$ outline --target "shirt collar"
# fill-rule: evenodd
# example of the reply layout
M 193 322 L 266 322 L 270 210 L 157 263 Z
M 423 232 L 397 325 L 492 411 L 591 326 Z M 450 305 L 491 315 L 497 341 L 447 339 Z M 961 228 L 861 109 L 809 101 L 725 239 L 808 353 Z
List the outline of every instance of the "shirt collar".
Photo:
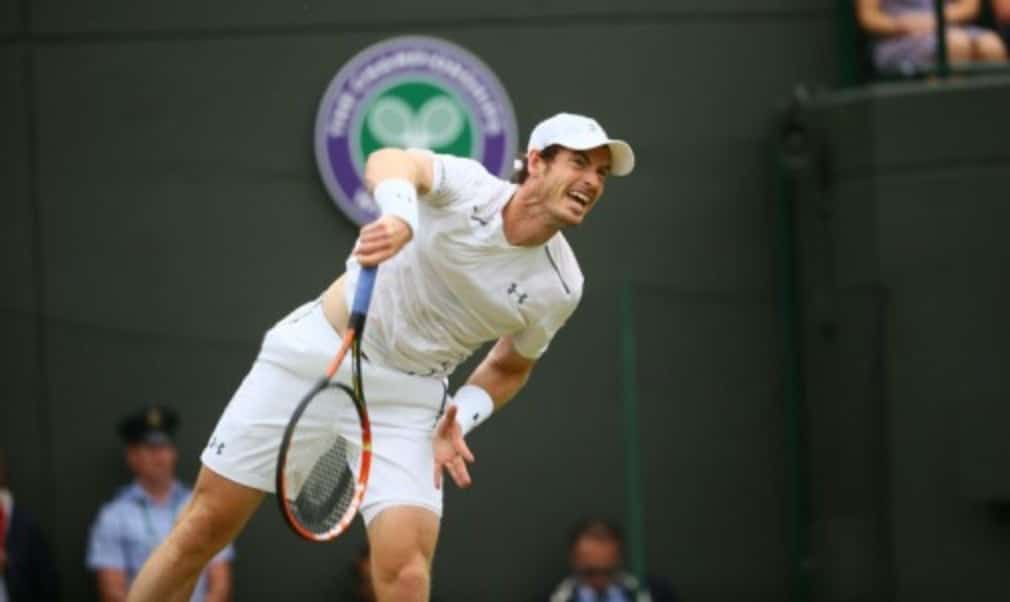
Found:
M 584 600 L 596 602 L 602 598 L 589 586 L 581 583 L 578 587 L 578 595 L 577 600 L 581 601 Z M 603 600 L 618 602 L 625 600 L 619 587 L 614 584 L 610 584 L 604 593 Z

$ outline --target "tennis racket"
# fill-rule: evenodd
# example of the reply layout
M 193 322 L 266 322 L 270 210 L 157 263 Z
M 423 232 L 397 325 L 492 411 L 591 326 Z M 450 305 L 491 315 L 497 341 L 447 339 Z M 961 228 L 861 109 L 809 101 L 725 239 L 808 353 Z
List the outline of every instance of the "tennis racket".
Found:
M 362 382 L 361 359 L 361 339 L 376 274 L 376 268 L 361 268 L 346 331 L 338 351 L 328 366 L 324 376 L 305 394 L 294 411 L 285 430 L 279 449 L 276 474 L 276 493 L 282 515 L 295 534 L 307 540 L 320 542 L 333 540 L 349 527 L 362 501 L 368 481 L 372 454 L 370 425 Z M 308 419 L 315 413 L 333 414 L 333 407 L 320 407 L 326 404 L 341 404 L 352 403 L 360 426 L 360 440 L 349 439 L 346 432 L 342 435 L 336 421 L 321 432 L 319 420 Z M 351 350 L 351 387 L 331 381 L 348 353 Z

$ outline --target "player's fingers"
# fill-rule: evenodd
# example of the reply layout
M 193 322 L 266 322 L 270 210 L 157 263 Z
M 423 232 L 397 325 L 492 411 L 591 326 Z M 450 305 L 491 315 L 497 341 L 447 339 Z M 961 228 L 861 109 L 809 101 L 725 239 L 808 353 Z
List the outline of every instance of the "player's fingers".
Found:
M 356 251 L 355 255 L 359 263 L 367 267 L 375 266 L 389 258 L 393 255 L 392 249 L 385 247 L 372 248 L 363 246 Z
M 363 242 L 388 241 L 392 238 L 386 230 L 382 229 L 372 229 L 367 231 L 363 230 L 359 236 L 359 240 Z
M 392 240 L 395 237 L 404 235 L 404 231 L 410 228 L 400 220 L 395 218 L 391 221 L 385 216 L 378 221 L 368 224 L 359 231 L 359 236 L 366 239 L 373 238 L 378 239 L 383 238 Z
M 380 219 L 366 224 L 359 229 L 359 236 L 366 236 L 380 232 L 384 232 L 386 229 L 385 223 Z
M 441 489 L 442 479 L 442 466 L 436 461 L 434 469 L 434 484 L 436 489 Z
M 392 241 L 386 238 L 376 238 L 378 239 L 360 240 L 356 249 L 356 252 L 365 254 L 386 251 L 393 249 Z
M 360 254 L 356 254 L 357 259 L 359 264 L 365 267 L 374 267 L 380 264 L 384 259 L 381 255 L 374 254 L 364 255 Z
M 448 437 L 455 422 L 458 409 L 456 405 L 450 405 L 443 416 L 438 428 L 438 435 L 444 437 Z
M 462 458 L 457 456 L 449 465 L 450 467 L 450 472 L 457 486 L 464 488 L 470 486 L 472 482 L 469 475 L 465 462 L 463 462 Z
M 475 461 L 475 457 L 465 441 L 464 438 L 460 432 L 453 440 L 454 447 L 461 456 L 462 458 L 471 463 Z

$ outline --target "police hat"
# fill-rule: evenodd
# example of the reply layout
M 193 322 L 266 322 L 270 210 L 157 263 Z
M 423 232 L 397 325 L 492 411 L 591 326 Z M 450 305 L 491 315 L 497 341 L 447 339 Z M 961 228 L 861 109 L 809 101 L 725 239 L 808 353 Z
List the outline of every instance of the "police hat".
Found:
M 177 413 L 171 409 L 161 406 L 152 406 L 130 415 L 121 420 L 117 429 L 126 444 L 146 443 L 151 444 L 172 444 L 179 421 Z

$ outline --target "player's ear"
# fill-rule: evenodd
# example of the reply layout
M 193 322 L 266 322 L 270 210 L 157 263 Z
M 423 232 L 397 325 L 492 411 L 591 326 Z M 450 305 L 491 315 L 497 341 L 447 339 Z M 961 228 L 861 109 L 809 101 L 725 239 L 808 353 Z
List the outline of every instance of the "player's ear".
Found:
M 546 160 L 538 150 L 530 150 L 527 155 L 527 169 L 530 175 L 539 175 L 546 166 Z

